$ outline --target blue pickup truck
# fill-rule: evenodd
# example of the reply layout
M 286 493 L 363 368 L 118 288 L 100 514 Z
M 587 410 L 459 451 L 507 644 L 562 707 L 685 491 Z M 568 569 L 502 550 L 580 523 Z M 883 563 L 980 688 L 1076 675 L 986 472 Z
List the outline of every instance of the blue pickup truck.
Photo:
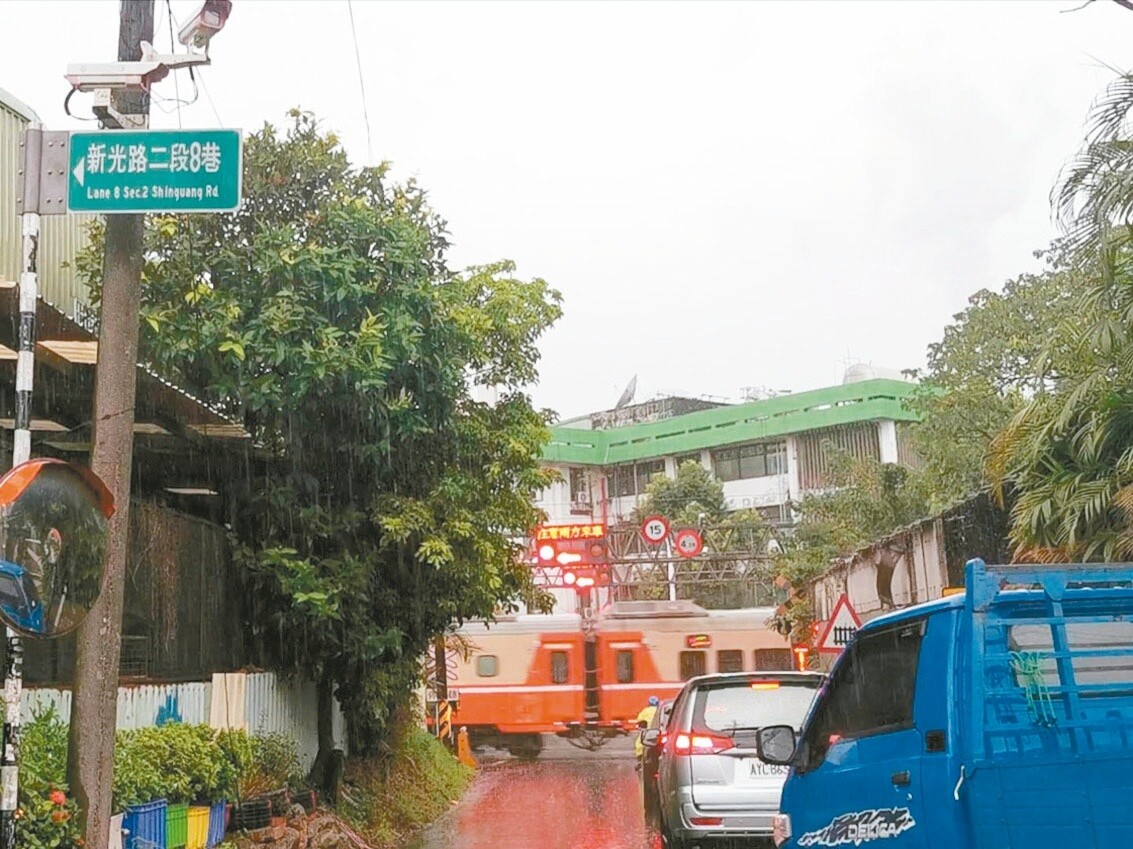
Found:
M 775 843 L 783 848 L 876 845 L 885 849 L 1104 849 L 1133 846 L 1133 565 L 988 566 L 978 559 L 967 564 L 965 592 L 872 619 L 839 657 L 799 736 L 787 726 L 765 727 L 758 735 L 758 751 L 764 761 L 791 765 L 775 827 Z

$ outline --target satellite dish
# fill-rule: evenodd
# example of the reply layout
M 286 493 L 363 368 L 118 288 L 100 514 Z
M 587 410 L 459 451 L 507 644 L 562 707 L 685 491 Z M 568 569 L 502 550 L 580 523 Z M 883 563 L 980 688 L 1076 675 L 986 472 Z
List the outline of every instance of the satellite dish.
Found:
M 632 402 L 635 396 L 637 380 L 637 375 L 635 374 L 626 387 L 615 406 L 615 410 L 620 409 Z

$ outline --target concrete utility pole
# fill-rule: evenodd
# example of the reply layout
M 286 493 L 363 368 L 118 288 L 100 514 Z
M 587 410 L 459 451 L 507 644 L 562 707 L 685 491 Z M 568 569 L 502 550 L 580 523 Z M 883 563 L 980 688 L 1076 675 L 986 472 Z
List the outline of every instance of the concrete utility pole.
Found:
M 106 215 L 104 266 L 93 421 L 92 471 L 108 485 L 117 508 L 109 523 L 104 565 L 105 576 L 101 595 L 78 631 L 73 703 L 70 725 L 69 766 L 71 788 L 83 810 L 83 831 L 88 849 L 107 849 L 108 844 L 124 588 L 128 550 L 132 458 L 143 248 L 144 216 L 139 214 Z M 120 0 L 120 24 L 117 55 L 120 63 L 142 59 L 141 41 L 153 42 L 155 0 Z M 149 115 L 149 96 L 143 92 L 118 93 L 116 111 L 129 115 Z

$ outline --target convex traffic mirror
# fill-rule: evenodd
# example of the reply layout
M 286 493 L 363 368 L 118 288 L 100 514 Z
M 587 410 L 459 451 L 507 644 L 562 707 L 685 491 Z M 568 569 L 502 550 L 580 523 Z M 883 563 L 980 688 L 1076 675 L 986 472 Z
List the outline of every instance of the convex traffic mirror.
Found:
M 102 481 L 87 468 L 51 459 L 37 459 L 15 467 L 0 477 L 0 620 L 21 634 L 37 639 L 63 635 L 75 629 L 98 599 L 103 579 L 103 558 L 107 536 L 107 519 L 114 513 L 113 498 Z

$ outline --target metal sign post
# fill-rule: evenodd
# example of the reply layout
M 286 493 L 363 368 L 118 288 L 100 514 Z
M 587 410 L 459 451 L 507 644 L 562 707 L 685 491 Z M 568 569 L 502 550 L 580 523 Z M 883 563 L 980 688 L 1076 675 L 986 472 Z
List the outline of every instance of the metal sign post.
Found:
M 43 136 L 42 125 L 34 120 L 29 125 L 24 137 L 23 182 L 20 200 L 21 207 L 22 261 L 18 295 L 20 311 L 16 379 L 16 398 L 12 466 L 17 466 L 30 459 L 30 432 L 31 402 L 34 374 L 35 317 L 38 292 L 38 247 L 40 232 L 40 163 Z M 0 847 L 11 849 L 15 841 L 14 815 L 18 804 L 18 774 L 22 685 L 22 647 L 19 634 L 7 625 L 4 688 L 5 712 L 0 759 Z

